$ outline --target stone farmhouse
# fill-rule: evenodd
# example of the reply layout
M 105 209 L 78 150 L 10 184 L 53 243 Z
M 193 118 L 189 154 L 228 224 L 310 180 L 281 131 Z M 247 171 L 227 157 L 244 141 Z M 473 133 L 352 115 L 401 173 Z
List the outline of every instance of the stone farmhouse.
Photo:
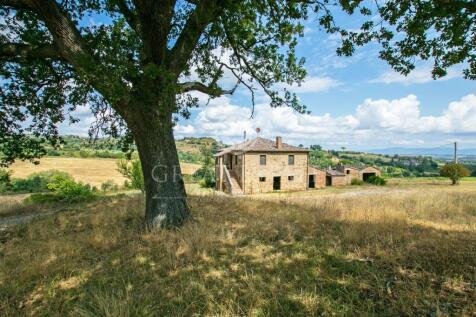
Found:
M 373 175 L 380 175 L 380 171 L 372 166 L 361 169 L 349 166 L 339 165 L 334 169 L 322 169 L 309 165 L 308 149 L 297 147 L 283 143 L 280 136 L 273 141 L 259 137 L 257 138 L 240 143 L 224 149 L 215 155 L 216 189 L 234 195 L 238 195 L 270 192 L 278 190 L 289 191 L 296 191 L 317 188 L 323 188 L 327 186 L 341 186 L 350 184 L 353 177 L 364 180 Z

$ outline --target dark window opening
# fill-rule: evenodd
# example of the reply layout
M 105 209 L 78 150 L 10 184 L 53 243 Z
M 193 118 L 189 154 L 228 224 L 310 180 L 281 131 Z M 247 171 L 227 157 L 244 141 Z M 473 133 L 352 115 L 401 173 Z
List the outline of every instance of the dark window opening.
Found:
M 350 170 L 348 170 L 347 169 L 346 174 L 350 174 Z
M 294 180 L 294 176 L 288 176 L 288 181 L 293 181 Z
M 376 176 L 376 173 L 363 173 L 363 179 L 365 182 L 369 180 L 368 179 L 372 176 Z
M 260 165 L 266 165 L 266 155 L 260 155 Z
M 264 177 L 259 177 L 259 181 L 261 182 L 265 182 L 266 180 L 266 178 Z
M 288 155 L 288 165 L 294 165 L 294 155 Z
M 239 164 L 238 163 L 238 155 L 235 155 L 235 165 Z

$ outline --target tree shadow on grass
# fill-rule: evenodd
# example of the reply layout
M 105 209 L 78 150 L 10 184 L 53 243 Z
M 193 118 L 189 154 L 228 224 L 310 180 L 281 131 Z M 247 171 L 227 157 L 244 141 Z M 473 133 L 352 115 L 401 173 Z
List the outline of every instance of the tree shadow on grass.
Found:
M 474 232 L 452 232 L 409 224 L 377 223 L 334 220 L 314 210 L 262 201 L 248 202 L 233 200 L 199 198 L 194 202 L 195 220 L 180 231 L 144 235 L 139 229 L 126 235 L 132 241 L 123 241 L 105 250 L 95 250 L 96 256 L 78 263 L 77 270 L 88 271 L 87 279 L 68 289 L 59 289 L 54 281 L 70 277 L 71 272 L 60 268 L 42 280 L 33 282 L 53 286 L 44 292 L 42 299 L 32 304 L 37 310 L 75 315 L 135 316 L 246 315 L 254 316 L 365 315 L 429 315 L 443 313 L 451 315 L 468 314 L 475 309 L 475 260 L 476 238 Z M 121 220 L 125 229 L 138 221 L 128 216 Z

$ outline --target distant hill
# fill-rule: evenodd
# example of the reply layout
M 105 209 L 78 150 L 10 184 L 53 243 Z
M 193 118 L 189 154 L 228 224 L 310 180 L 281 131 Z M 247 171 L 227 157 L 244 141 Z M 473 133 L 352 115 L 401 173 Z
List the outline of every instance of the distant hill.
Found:
M 444 148 L 440 147 L 434 148 L 410 148 L 392 147 L 394 148 L 376 149 L 370 150 L 367 152 L 372 153 L 386 155 L 393 155 L 398 154 L 396 155 L 425 156 L 429 156 L 442 157 L 453 156 L 454 151 L 452 147 Z M 458 156 L 476 156 L 476 149 L 458 149 Z
M 121 149 L 121 145 L 118 139 L 110 138 L 100 138 L 91 143 L 90 138 L 71 135 L 63 136 L 64 144 L 58 149 L 54 149 L 49 146 L 47 148 L 47 156 L 73 157 L 84 158 L 110 158 L 121 159 L 126 158 L 126 154 Z M 211 137 L 201 137 L 197 138 L 191 137 L 180 139 L 175 141 L 180 161 L 182 162 L 200 164 L 204 155 L 200 151 L 204 146 L 214 151 L 225 146 Z M 133 157 L 137 157 L 137 152 L 133 152 Z

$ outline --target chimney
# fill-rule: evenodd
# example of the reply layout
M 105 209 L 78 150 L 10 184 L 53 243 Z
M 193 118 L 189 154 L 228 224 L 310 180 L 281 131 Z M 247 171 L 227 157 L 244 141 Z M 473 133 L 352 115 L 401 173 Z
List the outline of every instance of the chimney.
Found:
M 277 149 L 281 149 L 282 147 L 282 138 L 279 136 L 277 136 L 276 139 L 276 147 Z

